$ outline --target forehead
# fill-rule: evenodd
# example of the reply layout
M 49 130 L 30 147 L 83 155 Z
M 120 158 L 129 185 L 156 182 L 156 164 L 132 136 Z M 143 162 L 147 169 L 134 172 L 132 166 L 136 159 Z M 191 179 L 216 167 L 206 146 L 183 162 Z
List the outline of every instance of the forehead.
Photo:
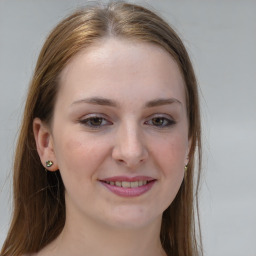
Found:
M 60 78 L 60 95 L 65 94 L 74 100 L 89 95 L 89 96 L 118 97 L 133 94 L 134 99 L 140 100 L 145 93 L 152 98 L 157 93 L 157 97 L 173 96 L 178 97 L 181 102 L 185 100 L 185 88 L 183 79 L 177 64 L 170 54 L 162 48 L 153 44 L 144 42 L 130 41 L 125 39 L 105 38 L 97 43 L 74 56 L 62 72 Z

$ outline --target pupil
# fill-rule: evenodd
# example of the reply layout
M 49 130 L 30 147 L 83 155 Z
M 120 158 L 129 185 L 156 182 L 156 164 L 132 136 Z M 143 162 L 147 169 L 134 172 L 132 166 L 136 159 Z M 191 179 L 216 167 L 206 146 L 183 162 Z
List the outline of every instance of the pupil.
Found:
M 162 125 L 163 123 L 163 119 L 161 118 L 154 118 L 153 121 L 154 124 L 157 125 Z
M 98 126 L 96 125 L 101 125 L 102 121 L 102 118 L 93 118 L 91 121 L 92 124 Z

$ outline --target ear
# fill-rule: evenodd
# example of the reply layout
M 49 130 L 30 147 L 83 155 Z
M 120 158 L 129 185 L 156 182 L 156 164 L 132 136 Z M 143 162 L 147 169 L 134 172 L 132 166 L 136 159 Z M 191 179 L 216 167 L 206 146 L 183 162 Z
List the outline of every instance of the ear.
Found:
M 42 165 L 48 170 L 50 171 L 54 171 L 58 170 L 58 167 L 56 157 L 54 151 L 54 146 L 52 134 L 48 126 L 42 122 L 39 118 L 35 118 L 33 122 L 33 130 L 36 143 L 37 149 L 38 154 L 41 160 Z M 49 161 L 53 162 L 53 165 L 49 167 L 45 166 L 47 161 Z

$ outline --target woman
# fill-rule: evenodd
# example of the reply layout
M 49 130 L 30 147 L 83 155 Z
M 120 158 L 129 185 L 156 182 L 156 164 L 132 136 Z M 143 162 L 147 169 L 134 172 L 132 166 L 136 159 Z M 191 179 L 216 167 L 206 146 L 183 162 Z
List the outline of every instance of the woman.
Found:
M 113 3 L 106 6 L 91 6 L 76 12 L 61 22 L 51 33 L 45 43 L 39 57 L 29 91 L 14 164 L 14 214 L 8 235 L 2 249 L 1 256 L 42 255 L 139 255 L 176 255 L 200 255 L 200 240 L 196 241 L 194 207 L 197 203 L 198 184 L 200 176 L 201 145 L 200 140 L 200 117 L 197 86 L 193 69 L 187 53 L 180 39 L 170 26 L 155 14 L 142 7 L 125 3 Z M 196 151 L 199 170 L 195 185 L 193 181 Z

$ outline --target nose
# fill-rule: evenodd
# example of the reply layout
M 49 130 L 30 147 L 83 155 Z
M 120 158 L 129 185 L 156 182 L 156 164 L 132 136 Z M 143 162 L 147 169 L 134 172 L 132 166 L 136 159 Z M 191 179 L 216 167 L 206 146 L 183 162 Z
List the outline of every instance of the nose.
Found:
M 131 169 L 138 167 L 141 164 L 147 160 L 148 156 L 148 151 L 144 140 L 139 128 L 134 125 L 122 125 L 124 126 L 120 126 L 116 134 L 115 140 L 115 144 L 113 149 L 112 154 L 113 159 L 119 163 L 121 163 L 127 167 Z

